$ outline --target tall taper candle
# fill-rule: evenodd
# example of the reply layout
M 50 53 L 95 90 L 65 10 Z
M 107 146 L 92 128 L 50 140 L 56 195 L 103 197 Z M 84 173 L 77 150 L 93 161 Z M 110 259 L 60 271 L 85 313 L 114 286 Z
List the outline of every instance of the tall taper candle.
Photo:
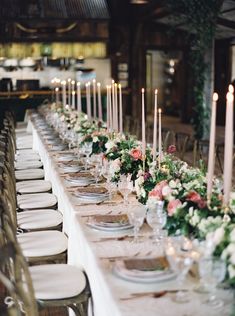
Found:
M 55 89 L 56 103 L 57 106 L 59 103 L 59 89 L 57 86 Z
M 87 111 L 88 119 L 91 120 L 91 105 L 90 90 L 90 82 L 86 83 L 86 95 L 87 107 Z
M 161 163 L 162 157 L 162 127 L 161 120 L 162 110 L 160 109 L 158 110 L 159 120 L 159 125 L 158 123 L 159 127 L 158 125 L 159 130 L 158 141 L 158 146 L 159 158 L 158 156 L 159 168 Z
M 153 138 L 153 161 L 157 160 L 156 159 L 156 155 L 157 139 L 157 95 L 158 91 L 159 90 L 155 89 L 155 94 L 154 111 L 154 121 Z
M 73 89 L 72 94 L 72 109 L 76 110 L 75 109 L 75 95 L 76 93 Z
M 143 159 L 145 159 L 146 149 L 146 144 L 145 127 L 145 99 L 144 101 L 145 97 L 145 91 L 143 87 L 141 91 L 142 95 L 142 149 Z
M 234 97 L 233 92 L 234 90 L 232 85 L 229 85 L 229 92 L 227 93 L 226 100 L 227 98 L 226 107 L 226 113 L 225 134 L 225 138 L 224 159 L 224 197 L 223 201 L 225 206 L 228 206 L 229 202 L 232 183 L 232 178 L 233 156 L 233 115 L 234 109 L 233 111 L 234 103 Z
M 212 187 L 214 172 L 215 152 L 215 143 L 216 123 L 216 110 L 217 106 L 218 94 L 214 92 L 213 97 L 211 112 L 211 118 L 210 133 L 209 152 L 208 161 L 207 180 L 207 197 L 208 201 L 210 200 L 212 191 Z
M 80 82 L 77 82 L 77 109 L 79 113 L 82 111 L 81 100 L 81 86 Z
M 102 108 L 101 91 L 101 85 L 98 81 L 97 85 L 98 101 L 98 116 L 100 121 L 104 120 L 103 119 Z
M 111 89 L 112 93 L 112 100 L 111 98 L 112 112 L 111 110 L 112 114 L 112 128 L 115 132 L 116 129 L 116 125 L 115 124 L 116 120 L 115 115 L 116 114 L 115 107 L 115 92 L 114 85 L 115 87 L 115 82 L 113 79 L 112 81 Z
M 61 83 L 62 87 L 62 94 L 63 106 L 65 109 L 66 103 L 66 82 L 64 79 Z
M 93 79 L 93 116 L 96 120 L 97 116 L 97 112 L 96 105 L 97 107 L 96 96 L 96 81 L 97 80 Z
M 107 130 L 111 129 L 110 128 L 110 119 L 109 104 L 109 87 L 107 84 L 106 89 L 106 114 Z
M 71 78 L 69 78 L 68 81 L 68 103 L 67 103 L 70 107 L 71 103 Z
M 115 101 L 115 127 L 117 132 L 119 132 L 118 119 L 118 101 L 117 92 L 117 88 L 118 86 L 116 82 L 114 85 Z
M 110 121 L 110 130 L 113 131 L 113 108 L 112 101 L 113 101 L 111 97 L 111 94 L 112 86 L 109 86 L 109 91 L 108 89 L 109 93 L 109 105 Z
M 123 131 L 123 115 L 122 100 L 122 89 L 121 84 L 118 85 L 119 91 L 119 131 L 122 135 Z

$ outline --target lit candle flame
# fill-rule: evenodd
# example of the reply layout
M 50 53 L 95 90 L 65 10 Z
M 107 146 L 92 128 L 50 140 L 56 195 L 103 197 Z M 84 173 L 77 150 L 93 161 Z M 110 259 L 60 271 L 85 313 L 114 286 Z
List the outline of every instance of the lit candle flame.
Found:
M 213 101 L 217 101 L 218 99 L 218 94 L 217 93 L 213 93 Z
M 159 94 L 158 93 L 158 90 L 156 88 L 155 90 L 155 95 Z
M 230 84 L 228 90 L 230 93 L 234 93 L 234 89 L 233 85 Z
M 98 82 L 97 85 L 99 88 L 101 86 L 100 82 Z
M 158 110 L 159 115 L 160 114 L 162 113 L 162 109 L 160 107 Z
M 141 89 L 142 95 L 144 93 L 145 89 L 143 88 Z

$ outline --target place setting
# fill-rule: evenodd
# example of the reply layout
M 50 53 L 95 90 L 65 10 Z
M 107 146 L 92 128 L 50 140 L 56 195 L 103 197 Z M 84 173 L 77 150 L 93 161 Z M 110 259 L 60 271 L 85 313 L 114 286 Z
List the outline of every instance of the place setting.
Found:
M 106 188 L 105 188 L 101 186 L 88 186 L 88 184 L 93 183 L 94 183 L 94 179 L 92 178 L 84 178 L 80 181 L 82 182 L 77 181 L 76 184 L 78 185 L 78 188 L 72 191 L 72 195 L 76 198 L 76 202 L 94 204 L 101 203 L 109 199 L 109 194 Z M 79 188 L 79 183 L 82 186 L 80 187 Z

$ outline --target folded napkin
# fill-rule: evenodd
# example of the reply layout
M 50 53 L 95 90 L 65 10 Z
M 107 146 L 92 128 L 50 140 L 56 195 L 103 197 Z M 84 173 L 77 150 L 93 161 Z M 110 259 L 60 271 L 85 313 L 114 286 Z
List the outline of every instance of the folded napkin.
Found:
M 136 258 L 128 259 L 124 260 L 124 264 L 126 269 L 130 270 L 149 271 L 161 271 L 165 270 L 169 268 L 169 263 L 166 257 L 158 257 L 156 258 L 148 258 L 140 259 Z
M 106 188 L 102 187 L 81 187 L 76 190 L 77 195 L 78 194 L 96 194 L 94 195 L 106 194 L 108 192 Z
M 79 162 L 77 161 L 72 160 L 72 157 L 71 160 L 67 161 L 64 161 L 60 163 L 59 164 L 63 166 L 63 165 L 66 166 L 80 166 Z
M 126 214 L 120 214 L 116 215 L 95 215 L 92 217 L 96 223 L 119 223 L 124 225 L 125 224 L 129 224 L 129 220 Z

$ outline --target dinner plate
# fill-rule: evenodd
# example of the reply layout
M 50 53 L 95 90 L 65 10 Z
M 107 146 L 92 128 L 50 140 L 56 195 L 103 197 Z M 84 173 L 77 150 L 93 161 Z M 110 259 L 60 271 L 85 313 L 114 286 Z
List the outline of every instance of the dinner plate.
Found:
M 57 161 L 60 162 L 64 162 L 71 161 L 76 158 L 73 154 L 69 154 L 65 155 L 61 155 L 57 157 L 56 158 Z
M 150 283 L 165 282 L 176 278 L 176 274 L 169 269 L 170 270 L 164 271 L 156 271 L 155 273 L 148 271 L 130 270 L 126 269 L 124 265 L 122 260 L 116 260 L 114 265 L 113 266 L 113 273 L 117 276 L 125 280 L 138 283 Z
M 62 166 L 59 167 L 60 171 L 69 173 L 78 172 L 83 169 L 80 167 L 82 166 L 78 166 L 79 165 L 75 166 L 64 166 L 60 167 Z
M 129 224 L 127 225 L 109 226 L 105 226 L 97 225 L 97 223 L 95 222 L 90 221 L 90 223 L 88 220 L 87 225 L 88 226 L 94 229 L 98 230 L 105 231 L 109 232 L 116 231 L 128 230 L 133 228 L 133 225 Z

